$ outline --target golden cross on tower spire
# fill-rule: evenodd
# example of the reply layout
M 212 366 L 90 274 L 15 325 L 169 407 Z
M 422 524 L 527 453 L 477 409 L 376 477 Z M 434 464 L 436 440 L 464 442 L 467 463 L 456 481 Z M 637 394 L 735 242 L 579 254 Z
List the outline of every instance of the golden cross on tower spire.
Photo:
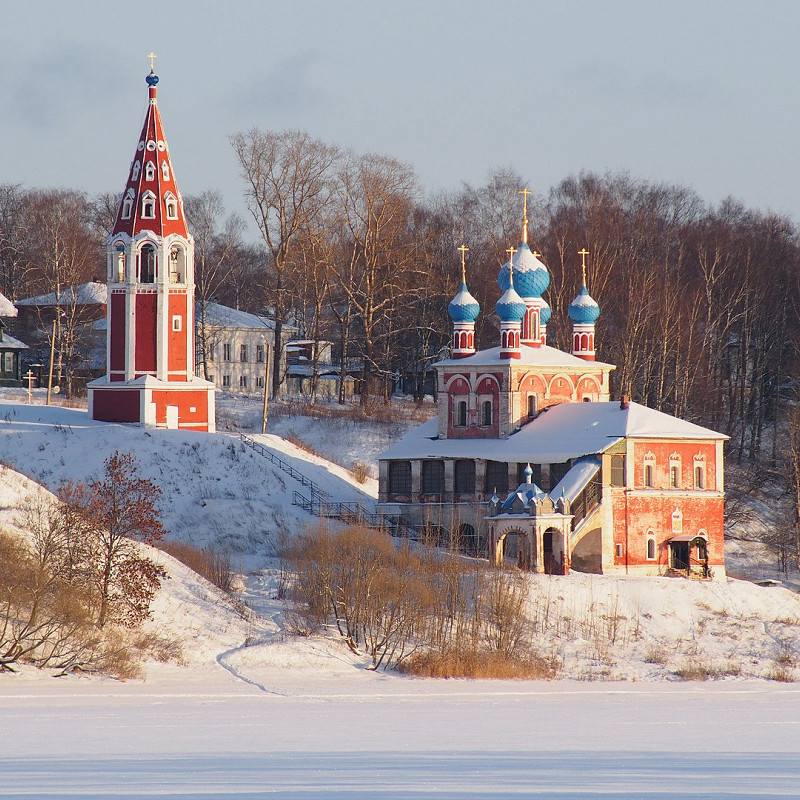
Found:
M 524 199 L 523 216 L 523 222 L 522 241 L 527 244 L 528 240 L 528 228 L 527 205 L 527 199 L 531 192 L 526 186 L 524 189 L 517 192 L 522 195 Z
M 465 265 L 465 260 L 466 252 L 470 251 L 467 246 L 463 244 L 457 248 L 460 251 L 461 255 L 462 279 L 462 283 L 466 284 Z
M 583 285 L 586 286 L 586 258 L 589 254 L 589 252 L 585 247 L 577 253 L 582 256 L 582 265 Z
M 514 246 L 508 248 L 506 252 L 509 254 L 509 276 L 510 286 L 513 282 L 513 257 L 517 250 Z
M 150 61 L 151 71 L 154 71 L 154 62 L 156 57 L 157 57 L 155 53 L 154 52 L 150 52 L 147 57 L 151 60 Z

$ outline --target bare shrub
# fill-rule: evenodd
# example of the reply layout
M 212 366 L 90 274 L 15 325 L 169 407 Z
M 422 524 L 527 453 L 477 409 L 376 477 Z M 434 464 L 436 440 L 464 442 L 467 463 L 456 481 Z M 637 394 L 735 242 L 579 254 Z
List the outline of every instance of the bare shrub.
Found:
M 720 672 L 707 662 L 693 657 L 685 661 L 679 668 L 675 670 L 675 675 L 681 679 L 687 681 L 703 681 L 719 677 Z
M 782 641 L 779 645 L 778 652 L 774 659 L 776 665 L 785 668 L 792 668 L 797 666 L 797 655 L 791 645 L 788 641 Z
M 791 669 L 776 663 L 766 677 L 770 680 L 774 681 L 787 683 L 795 681 L 794 673 Z
M 397 667 L 400 672 L 421 677 L 449 678 L 550 680 L 557 676 L 558 670 L 556 662 L 541 657 L 531 652 L 518 654 L 512 658 L 498 651 L 471 650 L 445 653 L 431 651 L 414 653 Z
M 658 644 L 651 644 L 645 652 L 644 659 L 646 663 L 664 666 L 669 662 L 671 653 L 665 646 Z
M 525 615 L 528 593 L 527 577 L 515 570 L 490 567 L 424 546 L 413 551 L 407 546 L 396 548 L 387 536 L 355 526 L 335 535 L 323 528 L 306 532 L 285 549 L 284 558 L 295 575 L 291 593 L 298 607 L 290 627 L 302 635 L 331 625 L 355 653 L 364 652 L 372 658 L 373 669 L 382 666 L 398 667 L 411 658 L 410 673 L 419 674 L 528 677 L 552 675 L 555 667 L 534 654 L 529 641 L 531 627 Z
M 102 630 L 94 624 L 94 607 L 80 585 L 71 583 L 64 576 L 62 553 L 47 536 L 28 547 L 19 537 L 0 532 L 0 632 L 0 671 L 14 671 L 14 664 L 29 663 L 38 667 L 55 669 L 60 676 L 70 671 L 102 672 L 120 678 L 138 675 L 138 661 L 129 654 L 123 635 L 111 625 Z
M 370 465 L 362 461 L 355 461 L 352 466 L 351 472 L 356 481 L 360 484 L 364 484 L 371 476 L 371 470 Z
M 178 560 L 227 594 L 233 594 L 234 574 L 229 554 L 210 548 L 198 548 L 184 542 L 161 542 L 159 546 L 162 550 Z
M 360 527 L 352 527 L 334 535 L 323 528 L 302 535 L 285 551 L 285 556 L 298 575 L 292 594 L 302 607 L 305 624 L 321 626 L 330 620 L 353 652 L 358 653 L 362 647 L 371 658 L 373 669 L 401 661 L 427 605 L 425 584 L 416 578 L 416 557 L 407 549 L 396 552 L 388 536 Z
M 147 633 L 140 631 L 132 640 L 129 649 L 136 650 L 143 656 L 148 656 L 161 663 L 173 663 L 181 665 L 185 664 L 182 646 L 177 642 L 152 631 Z

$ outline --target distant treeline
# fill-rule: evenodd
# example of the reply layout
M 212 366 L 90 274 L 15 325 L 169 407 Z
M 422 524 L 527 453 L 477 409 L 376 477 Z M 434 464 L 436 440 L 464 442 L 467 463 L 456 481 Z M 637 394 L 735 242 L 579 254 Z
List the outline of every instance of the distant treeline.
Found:
M 521 236 L 523 177 L 505 169 L 492 174 L 486 185 L 424 198 L 412 166 L 381 155 L 344 152 L 299 131 L 263 132 L 256 129 L 231 137 L 241 167 L 246 199 L 262 238 L 256 245 L 242 241 L 243 222 L 225 214 L 218 192 L 185 198 L 185 209 L 196 243 L 197 298 L 273 315 L 280 325 L 297 325 L 304 336 L 333 341 L 343 370 L 355 368 L 362 380 L 363 397 L 388 396 L 399 376 L 418 397 L 424 393 L 428 365 L 446 353 L 452 330 L 446 307 L 460 283 L 459 245 L 467 244 L 467 281 L 483 310 L 477 325 L 478 347 L 492 347 L 499 339 L 493 307 L 498 295 L 497 272 Z M 587 287 L 602 309 L 597 326 L 598 358 L 618 365 L 612 376 L 612 391 L 730 434 L 729 454 L 746 462 L 780 458 L 780 423 L 787 420 L 796 389 L 800 247 L 795 222 L 777 214 L 749 209 L 730 199 L 712 208 L 687 187 L 648 183 L 625 174 L 580 173 L 529 199 L 530 243 L 551 271 L 551 284 L 544 296 L 553 308 L 547 342 L 568 350 L 570 329 L 566 309 L 581 284 L 580 248 L 589 249 Z M 0 290 L 12 300 L 97 278 L 105 280 L 105 237 L 113 225 L 118 198 L 110 194 L 90 198 L 78 192 L 0 185 Z M 276 378 L 281 382 L 280 359 L 275 359 Z

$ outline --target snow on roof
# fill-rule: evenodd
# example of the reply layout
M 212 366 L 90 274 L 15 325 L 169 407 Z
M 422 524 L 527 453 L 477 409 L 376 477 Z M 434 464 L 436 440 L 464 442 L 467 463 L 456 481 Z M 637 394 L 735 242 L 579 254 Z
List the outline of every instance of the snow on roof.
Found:
M 18 311 L 13 303 L 0 292 L 0 317 L 15 317 L 18 315 Z
M 580 493 L 597 473 L 601 465 L 601 459 L 595 456 L 588 456 L 577 461 L 562 479 L 549 493 L 553 501 L 557 501 L 563 494 L 570 502 L 574 502 Z
M 275 325 L 274 320 L 265 317 L 211 302 L 205 302 L 205 315 L 206 323 L 216 327 L 235 328 L 274 329 Z M 197 320 L 200 321 L 200 305 L 198 303 Z
M 63 289 L 59 299 L 56 292 L 41 295 L 17 301 L 17 306 L 86 305 L 105 304 L 107 299 L 107 289 L 106 284 L 97 282 L 87 282 L 76 287 Z
M 0 349 L 4 350 L 15 349 L 29 349 L 28 345 L 17 339 L 3 332 L 2 339 L 0 342 Z
M 598 361 L 588 362 L 573 355 L 549 346 L 533 347 L 521 344 L 519 348 L 521 357 L 513 360 L 515 365 L 548 366 L 567 368 L 578 368 L 583 371 L 587 371 L 596 367 L 602 369 L 615 369 L 614 365 Z M 502 364 L 507 365 L 510 359 L 500 357 L 501 347 L 496 347 L 476 352 L 469 356 L 457 359 L 448 359 L 438 362 L 439 365 L 463 367 L 473 365 Z
M 506 462 L 557 463 L 602 452 L 625 437 L 677 439 L 727 439 L 724 435 L 632 402 L 625 410 L 616 402 L 564 403 L 549 408 L 506 439 L 437 439 L 438 420 L 430 420 L 408 434 L 382 454 L 383 459 L 452 458 L 479 458 Z

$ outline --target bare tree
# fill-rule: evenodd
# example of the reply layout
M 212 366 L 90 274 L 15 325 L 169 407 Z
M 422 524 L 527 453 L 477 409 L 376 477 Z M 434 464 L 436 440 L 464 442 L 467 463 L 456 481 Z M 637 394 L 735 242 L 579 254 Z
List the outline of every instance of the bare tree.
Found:
M 374 389 L 372 384 L 379 376 L 386 392 L 390 365 L 379 361 L 379 344 L 392 334 L 391 312 L 415 291 L 416 270 L 422 266 L 414 260 L 414 245 L 410 232 L 415 197 L 418 191 L 416 177 L 411 167 L 389 157 L 373 154 L 357 156 L 351 154 L 340 171 L 337 191 L 342 217 L 342 233 L 351 257 L 331 266 L 331 270 L 339 289 L 358 314 L 363 342 L 363 382 L 361 401 L 365 405 Z
M 101 627 L 110 619 L 129 625 L 137 624 L 147 617 L 151 600 L 165 574 L 163 570 L 140 552 L 137 542 L 153 545 L 163 537 L 164 532 L 156 505 L 161 490 L 151 481 L 138 476 L 136 461 L 132 454 L 115 452 L 105 463 L 105 478 L 87 484 L 64 483 L 60 488 L 59 495 L 72 528 L 80 531 L 81 550 L 80 559 L 90 585 L 98 598 L 97 624 Z
M 198 364 L 202 366 L 204 379 L 209 380 L 208 363 L 211 343 L 206 313 L 207 303 L 219 294 L 220 290 L 230 275 L 234 266 L 244 224 L 240 218 L 234 214 L 224 218 L 224 208 L 221 193 L 213 191 L 207 191 L 195 196 L 186 196 L 184 204 L 186 219 L 195 242 L 194 265 L 195 299 L 199 312 L 196 319 L 198 345 Z
M 268 298 L 274 310 L 275 326 L 275 344 L 272 393 L 273 398 L 280 393 L 283 328 L 292 306 L 293 281 L 290 269 L 297 242 L 302 232 L 312 230 L 331 196 L 331 171 L 339 156 L 339 150 L 302 131 L 265 132 L 253 127 L 248 133 L 236 133 L 231 139 L 246 183 L 245 195 L 271 259 L 273 274 Z

